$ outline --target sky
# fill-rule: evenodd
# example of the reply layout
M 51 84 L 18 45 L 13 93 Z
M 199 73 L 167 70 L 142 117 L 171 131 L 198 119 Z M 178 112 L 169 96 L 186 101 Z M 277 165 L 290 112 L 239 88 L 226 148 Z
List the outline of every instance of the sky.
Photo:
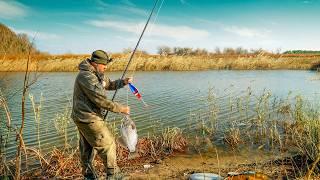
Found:
M 158 4 L 148 27 L 139 47 L 139 49 L 156 54 L 158 46 L 202 48 L 212 51 L 217 47 L 222 49 L 228 47 L 242 47 L 248 49 L 264 49 L 275 52 L 295 49 L 314 50 L 320 50 L 320 0 L 158 0 Z M 109 52 L 120 52 L 127 48 L 133 49 L 154 4 L 155 0 L 0 0 L 0 22 L 6 25 L 17 33 L 26 33 L 35 43 L 39 50 L 53 54 L 73 53 L 78 54 L 88 54 L 97 49 L 102 49 Z

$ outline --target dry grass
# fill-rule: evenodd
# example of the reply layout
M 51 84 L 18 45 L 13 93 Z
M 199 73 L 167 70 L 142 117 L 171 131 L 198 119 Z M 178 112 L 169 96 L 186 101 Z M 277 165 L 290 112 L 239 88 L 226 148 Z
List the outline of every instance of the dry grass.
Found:
M 6 115 L 6 127 L 9 128 L 11 127 L 11 115 L 8 105 L 7 101 L 3 95 L 1 89 L 0 90 L 0 108 L 4 108 L 3 109 Z
M 314 107 L 309 103 L 305 101 L 300 97 L 297 97 L 296 101 L 297 101 L 294 111 L 295 122 L 290 125 L 287 130 L 291 137 L 293 145 L 298 151 L 302 155 L 306 157 L 307 164 L 310 164 L 306 168 L 307 171 L 306 176 L 309 179 L 315 171 L 317 175 L 320 171 L 319 160 L 320 162 L 320 113 L 317 109 L 317 107 Z
M 131 170 L 136 167 L 146 163 L 156 163 L 165 157 L 170 155 L 176 152 L 180 152 L 185 150 L 187 146 L 187 142 L 182 133 L 178 128 L 169 128 L 160 135 L 147 138 L 147 137 L 139 139 L 137 146 L 137 152 L 138 156 L 134 158 L 129 158 L 129 151 L 117 143 L 117 161 L 119 166 L 125 171 Z M 41 154 L 37 149 L 27 148 L 28 157 L 35 157 L 39 161 L 40 167 L 33 169 L 25 170 L 22 175 L 22 179 L 31 179 L 35 177 L 47 179 L 54 178 L 71 179 L 82 178 L 80 161 L 79 156 L 79 149 L 65 148 L 55 148 L 47 155 Z M 102 175 L 104 172 L 104 167 L 100 158 L 98 156 L 94 163 L 98 172 Z M 13 168 L 14 162 L 7 162 L 8 166 Z
M 232 149 L 236 149 L 242 142 L 241 136 L 239 128 L 232 127 L 232 128 L 228 129 L 230 130 L 225 133 L 225 135 L 224 140 L 226 144 L 230 146 Z
M 241 98 L 231 99 L 228 108 L 230 112 L 240 113 L 242 118 L 247 117 L 240 122 L 237 118 L 230 118 L 228 121 L 228 127 L 223 130 L 224 142 L 235 152 L 246 147 L 254 149 L 264 150 L 268 153 L 272 153 L 282 160 L 277 163 L 275 159 L 270 161 L 270 166 L 265 163 L 262 167 L 267 172 L 271 165 L 274 170 L 283 166 L 289 166 L 283 170 L 285 171 L 277 172 L 279 177 L 287 176 L 294 177 L 307 177 L 318 176 L 320 170 L 318 163 L 320 160 L 320 145 L 319 141 L 320 133 L 320 113 L 317 106 L 313 106 L 297 95 L 294 103 L 292 98 L 288 98 L 284 100 L 271 97 L 270 92 L 265 92 L 259 96 L 252 95 L 251 89 L 248 89 L 248 94 Z M 194 123 L 201 123 L 201 129 L 194 129 L 187 141 L 186 135 L 179 128 L 169 128 L 163 129 L 162 133 L 157 136 L 140 138 L 137 147 L 138 158 L 131 159 L 128 150 L 118 145 L 117 147 L 118 159 L 118 163 L 124 171 L 132 172 L 143 164 L 150 164 L 159 162 L 164 157 L 171 155 L 175 152 L 182 152 L 186 150 L 187 146 L 191 149 L 192 141 L 198 138 L 191 135 L 200 134 L 200 140 L 203 139 L 203 143 L 195 143 L 194 147 L 200 155 L 205 148 L 205 146 L 214 150 L 213 143 L 219 137 L 214 135 L 219 133 L 219 128 L 215 128 L 219 123 L 214 113 L 218 109 L 215 98 L 211 96 L 212 92 L 209 91 L 208 101 L 209 111 L 209 120 L 207 116 L 202 117 L 213 123 L 203 123 L 202 119 L 192 119 Z M 77 149 L 55 149 L 47 155 L 42 155 L 39 147 L 39 150 L 26 147 L 23 153 L 31 153 L 36 156 L 41 166 L 35 169 L 24 173 L 23 177 L 64 178 L 72 179 L 81 177 L 79 158 L 79 153 Z M 0 174 L 9 172 L 8 167 L 13 163 L 5 162 L 5 166 L 0 166 Z M 95 165 L 101 174 L 103 171 L 103 165 L 98 158 Z M 67 110 L 60 118 L 62 123 L 69 121 L 63 117 L 69 117 Z M 246 116 L 245 111 L 252 111 L 254 116 Z M 248 170 L 255 168 L 257 165 L 249 165 Z M 251 98 L 254 98 L 255 104 L 250 106 Z M 300 158 L 298 162 L 293 158 L 298 154 Z M 6 161 L 2 158 L 0 155 L 0 161 Z M 65 130 L 61 133 L 66 135 Z M 285 158 L 289 155 L 294 157 Z M 10 170 L 14 173 L 14 168 Z
M 207 70 L 233 69 L 237 70 L 272 69 L 272 70 L 281 69 L 317 69 L 320 65 L 320 55 L 287 54 L 285 55 L 260 54 L 256 55 L 219 55 L 197 56 L 164 56 L 156 55 L 136 54 L 133 62 L 129 69 L 139 71 L 167 71 L 165 70 L 180 71 Z M 78 70 L 78 64 L 84 59 L 90 57 L 90 55 L 77 55 L 69 54 L 53 56 L 41 54 L 39 55 L 33 55 L 30 69 L 31 71 L 52 72 L 70 72 Z M 24 70 L 27 64 L 22 60 L 26 57 L 22 55 L 8 56 L 4 57 L 0 57 L 0 71 L 15 72 Z M 111 65 L 107 67 L 107 71 L 122 71 L 125 67 L 127 63 L 129 54 L 114 54 L 112 55 L 116 60 Z

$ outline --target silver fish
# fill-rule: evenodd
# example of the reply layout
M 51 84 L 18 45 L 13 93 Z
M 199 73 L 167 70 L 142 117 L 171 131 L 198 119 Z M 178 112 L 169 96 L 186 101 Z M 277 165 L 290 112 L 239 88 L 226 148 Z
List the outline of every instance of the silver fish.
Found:
M 136 151 L 136 147 L 138 139 L 137 131 L 135 123 L 133 122 L 129 116 L 124 116 L 123 120 L 122 121 L 122 125 L 121 123 L 120 129 L 121 139 L 124 145 L 128 148 L 130 152 L 134 152 Z

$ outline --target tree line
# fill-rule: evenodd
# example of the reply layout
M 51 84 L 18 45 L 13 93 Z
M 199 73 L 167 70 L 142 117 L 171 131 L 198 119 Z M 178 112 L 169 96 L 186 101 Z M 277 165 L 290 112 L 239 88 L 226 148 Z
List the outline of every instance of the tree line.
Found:
M 281 53 L 281 49 L 278 49 L 274 52 L 268 51 L 261 48 L 257 49 L 246 49 L 241 47 L 233 48 L 229 47 L 221 49 L 222 48 L 216 47 L 214 51 L 209 51 L 206 49 L 202 48 L 197 48 L 195 49 L 187 47 L 174 47 L 172 48 L 168 46 L 162 46 L 158 47 L 157 52 L 160 55 L 165 55 L 163 56 L 170 55 L 176 55 L 180 56 L 187 55 L 201 55 L 199 56 L 208 55 L 248 55 L 267 54 L 271 54 L 269 55 L 278 54 L 320 54 L 320 51 L 308 50 L 295 50 L 285 51 Z
M 216 54 L 217 55 L 221 54 L 226 55 L 235 55 L 254 54 L 262 54 L 260 53 L 267 54 L 274 54 L 272 53 L 267 51 L 260 48 L 261 49 L 251 49 L 249 50 L 241 47 L 235 48 L 229 48 L 231 47 L 221 49 L 218 47 L 216 47 L 214 51 L 208 51 L 207 49 L 201 48 L 197 48 L 195 49 L 187 47 L 175 47 L 171 48 L 167 46 L 159 46 L 157 52 L 160 55 L 165 55 L 163 56 L 170 55 L 176 55 L 180 56 L 187 55 L 201 55 L 199 56 L 208 55 L 212 55 Z
M 284 54 L 320 54 L 320 51 L 310 50 L 289 50 L 291 51 L 286 51 L 282 53 Z

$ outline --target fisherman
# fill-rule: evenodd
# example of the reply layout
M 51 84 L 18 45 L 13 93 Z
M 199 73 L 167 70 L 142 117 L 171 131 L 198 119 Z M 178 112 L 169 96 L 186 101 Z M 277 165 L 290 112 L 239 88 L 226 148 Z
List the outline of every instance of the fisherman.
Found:
M 130 112 L 130 106 L 125 106 L 107 99 L 106 90 L 115 90 L 123 87 L 132 81 L 132 77 L 112 81 L 104 76 L 105 68 L 112 60 L 107 53 L 101 50 L 95 50 L 92 54 L 90 59 L 83 60 L 79 65 L 79 69 L 80 71 L 76 78 L 74 86 L 73 103 L 73 107 L 71 116 L 77 126 L 80 136 L 79 148 L 80 150 L 80 157 L 82 168 L 82 172 L 85 179 L 97 179 L 98 177 L 95 171 L 92 163 L 94 158 L 94 154 L 98 153 L 103 161 L 107 177 L 115 177 L 120 171 L 116 162 L 116 146 L 114 137 L 104 121 L 103 115 L 105 110 L 128 115 Z

